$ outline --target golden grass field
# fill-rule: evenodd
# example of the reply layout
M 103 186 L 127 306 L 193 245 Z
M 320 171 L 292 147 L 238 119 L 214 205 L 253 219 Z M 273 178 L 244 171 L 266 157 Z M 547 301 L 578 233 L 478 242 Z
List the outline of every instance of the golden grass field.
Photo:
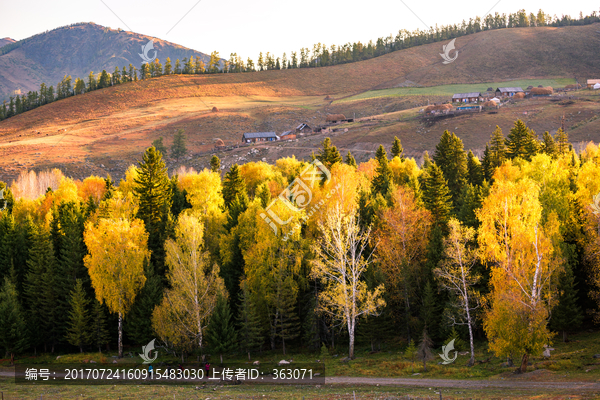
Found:
M 594 76 L 593 64 L 600 64 L 600 58 L 582 38 L 594 38 L 595 25 L 581 27 L 504 29 L 465 36 L 455 40 L 459 55 L 455 63 L 443 65 L 439 56 L 441 44 L 436 43 L 395 52 L 367 61 L 330 67 L 233 74 L 168 76 L 124 84 L 61 100 L 0 122 L 0 180 L 11 181 L 24 169 L 58 167 L 68 175 L 80 178 L 91 174 L 121 176 L 128 166 L 137 161 L 154 139 L 163 136 L 168 147 L 174 133 L 181 128 L 186 132 L 190 155 L 180 163 L 198 168 L 206 167 L 216 139 L 221 139 L 228 145 L 238 143 L 244 131 L 286 131 L 304 122 L 312 126 L 324 123 L 327 113 L 339 113 L 364 119 L 349 126 L 349 132 L 332 134 L 333 142 L 345 152 L 350 149 L 362 161 L 381 143 L 389 146 L 394 136 L 400 136 L 407 154 L 419 158 L 425 150 L 432 151 L 444 129 L 452 130 L 463 139 L 466 148 L 481 152 L 496 124 L 501 126 L 506 134 L 516 118 L 523 119 L 540 134 L 558 129 L 563 113 L 572 142 L 599 140 L 598 96 L 585 90 L 569 95 L 579 97 L 572 103 L 539 99 L 527 99 L 499 110 L 497 114 L 480 113 L 429 123 L 420 119 L 418 111 L 429 103 L 447 101 L 453 91 L 478 90 L 509 83 L 567 85 Z M 325 136 L 314 136 L 268 146 L 253 158 L 271 161 L 279 157 L 294 154 L 301 158 L 308 157 Z M 244 149 L 220 154 L 225 165 L 252 159 Z M 401 88 L 408 82 L 414 89 Z M 324 96 L 331 96 L 334 101 L 325 101 Z M 215 105 L 220 112 L 210 112 Z

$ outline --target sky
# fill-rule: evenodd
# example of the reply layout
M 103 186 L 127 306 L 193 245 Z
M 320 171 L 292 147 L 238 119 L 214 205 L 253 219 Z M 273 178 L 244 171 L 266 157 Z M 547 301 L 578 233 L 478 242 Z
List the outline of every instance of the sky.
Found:
M 7 37 L 19 40 L 57 27 L 79 22 L 92 22 L 115 29 L 129 30 L 171 42 L 206 53 L 216 50 L 223 59 L 235 52 L 244 58 L 257 59 L 259 52 L 270 52 L 278 57 L 284 52 L 298 51 L 302 47 L 312 48 L 313 44 L 337 45 L 359 41 L 365 43 L 383 36 L 396 35 L 400 29 L 413 30 L 430 26 L 453 24 L 477 16 L 483 17 L 489 12 L 511 13 L 523 8 L 529 13 L 541 8 L 548 14 L 578 16 L 580 11 L 589 14 L 600 7 L 596 1 L 486 0 L 437 1 L 409 0 L 380 0 L 354 1 L 307 0 L 301 1 L 280 0 L 228 1 L 202 0 L 148 0 L 140 1 L 112 0 L 30 0 L 22 1 L 0 0 L 0 38 Z

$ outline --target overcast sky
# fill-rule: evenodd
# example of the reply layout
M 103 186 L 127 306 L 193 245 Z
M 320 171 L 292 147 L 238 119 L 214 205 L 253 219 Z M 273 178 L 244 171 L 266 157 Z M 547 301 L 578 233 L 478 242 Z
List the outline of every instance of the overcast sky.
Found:
M 7 37 L 19 40 L 44 31 L 77 22 L 92 22 L 113 28 L 121 28 L 172 42 L 206 53 L 217 50 L 222 58 L 228 58 L 230 53 L 236 52 L 244 58 L 252 57 L 255 61 L 260 51 L 273 53 L 277 56 L 304 47 L 309 47 L 318 42 L 328 45 L 359 41 L 364 43 L 382 36 L 395 35 L 401 29 L 412 30 L 429 26 L 452 24 L 491 12 L 510 13 L 522 8 L 535 14 L 540 7 L 548 14 L 560 16 L 566 14 L 576 17 L 581 10 L 585 15 L 599 9 L 600 5 L 595 1 L 485 0 L 438 1 L 410 0 L 388 0 L 346 1 L 312 0 L 295 1 L 285 0 L 226 1 L 204 0 L 149 0 L 132 2 L 124 0 L 32 0 L 18 1 L 0 0 L 0 38 Z

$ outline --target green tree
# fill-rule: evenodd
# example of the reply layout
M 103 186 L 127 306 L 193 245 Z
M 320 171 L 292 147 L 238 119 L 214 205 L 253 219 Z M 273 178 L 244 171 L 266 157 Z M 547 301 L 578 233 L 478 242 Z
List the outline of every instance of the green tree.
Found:
M 393 180 L 393 174 L 388 162 L 387 154 L 383 145 L 380 145 L 376 153 L 376 157 L 378 165 L 375 171 L 375 175 L 371 184 L 372 188 L 372 194 L 375 195 L 380 194 L 385 199 L 391 191 L 392 184 Z
M 161 136 L 157 139 L 156 139 L 152 142 L 152 146 L 158 151 L 165 157 L 167 156 L 167 149 L 163 142 L 163 137 Z
M 103 70 L 100 76 L 100 78 L 98 84 L 98 89 L 109 87 L 110 85 L 111 80 L 106 70 Z
M 124 329 L 130 339 L 136 344 L 146 344 L 156 336 L 152 325 L 152 321 L 151 317 L 155 307 L 161 302 L 163 291 L 163 286 L 161 277 L 155 273 L 154 269 L 151 263 L 145 263 L 144 268 L 145 269 L 146 283 L 137 296 L 125 322 Z
M 538 148 L 538 142 L 533 131 L 526 126 L 524 122 L 519 119 L 518 118 L 506 139 L 506 154 L 508 159 L 521 158 L 529 161 L 533 155 L 537 154 Z
M 348 151 L 345 161 L 346 164 L 351 166 L 355 168 L 357 168 L 357 164 L 355 159 L 351 153 L 352 152 Z
M 552 157 L 555 157 L 557 153 L 557 146 L 554 139 L 550 134 L 548 131 L 545 131 L 542 138 L 541 146 L 540 151 L 543 153 L 548 155 Z
M 236 342 L 237 335 L 235 330 L 231 312 L 227 298 L 222 295 L 218 295 L 217 302 L 214 311 L 211 317 L 207 332 L 207 337 L 211 350 L 219 354 L 221 363 L 223 365 L 223 354 L 229 352 L 234 349 Z
M 238 165 L 234 164 L 226 174 L 223 183 L 222 194 L 224 202 L 225 207 L 229 209 L 233 203 L 237 196 L 241 196 L 246 193 L 246 186 Z
M 441 169 L 436 164 L 432 164 L 428 171 L 428 176 L 424 182 L 423 193 L 423 199 L 425 206 L 432 214 L 434 221 L 439 224 L 445 230 L 451 214 L 452 206 L 451 194 Z
M 175 65 L 173 73 L 176 74 L 181 74 L 181 67 L 180 60 L 178 59 L 176 59 Z M 145 63 L 144 65 L 146 65 Z
M 271 200 L 271 194 L 268 185 L 264 183 L 258 187 L 257 195 L 256 196 L 260 199 L 262 207 L 265 208 L 267 207 Z
M 423 330 L 421 341 L 417 349 L 417 358 L 423 362 L 423 366 L 425 373 L 427 370 L 427 364 L 426 366 L 427 361 L 432 360 L 433 356 L 432 351 L 433 343 L 429 336 L 427 332 L 427 326 Z
M 467 158 L 467 180 L 470 184 L 475 186 L 483 184 L 483 169 L 477 157 L 476 158 L 470 149 Z
M 437 146 L 433 159 L 435 163 L 442 171 L 452 198 L 452 204 L 456 209 L 459 197 L 463 187 L 466 183 L 468 173 L 467 158 L 462 141 L 455 134 L 445 130 Z
M 166 226 L 168 218 L 168 213 L 172 204 L 172 193 L 166 167 L 161 154 L 153 146 L 147 149 L 142 159 L 137 168 L 137 176 L 134 180 L 134 193 L 139 201 L 139 206 L 137 217 L 142 220 L 149 235 L 148 246 L 151 251 L 151 261 L 160 275 L 164 272 L 164 242 L 166 238 Z
M 560 127 L 554 137 L 556 144 L 556 149 L 559 154 L 564 154 L 568 152 L 570 147 L 570 144 L 568 138 L 568 134 L 561 128 Z
M 250 352 L 258 347 L 263 343 L 264 337 L 263 338 L 261 323 L 257 308 L 248 289 L 248 284 L 242 284 L 239 296 L 240 304 L 238 308 L 239 312 L 238 315 L 239 339 L 241 347 L 248 355 L 248 360 L 251 361 L 251 357 Z
M 0 346 L 5 352 L 6 355 L 10 354 L 11 366 L 14 362 L 14 355 L 23 351 L 28 347 L 28 332 L 27 325 L 25 321 L 25 314 L 19 302 L 19 296 L 15 284 L 7 277 L 5 277 L 3 285 L 0 291 L 0 325 L 2 332 L 0 336 Z
M 333 164 L 337 162 L 343 162 L 342 158 L 339 152 L 335 146 L 333 146 L 330 138 L 326 137 L 321 144 L 321 148 L 316 158 L 328 168 L 330 169 Z
M 184 156 L 187 152 L 186 143 L 186 138 L 184 134 L 184 129 L 179 129 L 175 135 L 173 143 L 171 147 L 171 155 L 179 161 L 180 157 Z
M 398 157 L 402 160 L 404 160 L 403 152 L 403 148 L 400 139 L 396 136 L 395 136 L 391 151 L 393 157 Z
M 571 265 L 566 264 L 564 270 L 559 279 L 559 298 L 558 303 L 554 308 L 551 315 L 550 326 L 554 330 L 562 332 L 562 338 L 563 342 L 567 342 L 567 332 L 577 330 L 581 325 L 583 318 L 578 302 L 578 291 Z
M 78 278 L 75 288 L 71 293 L 70 305 L 71 309 L 68 314 L 69 316 L 69 327 L 67 331 L 66 337 L 69 343 L 75 346 L 79 346 L 80 352 L 83 352 L 83 346 L 88 344 L 91 340 L 90 323 L 90 317 L 88 308 L 90 302 L 87 298 L 83 286 L 82 281 Z
M 482 165 L 484 172 L 484 178 L 491 182 L 494 171 L 507 159 L 506 150 L 506 141 L 499 126 L 496 127 L 491 136 L 489 145 L 486 148 L 486 152 L 483 159 Z
M 110 336 L 107 327 L 105 308 L 97 299 L 92 299 L 93 307 L 91 313 L 91 328 L 90 337 L 91 343 L 98 347 L 98 351 L 101 353 L 102 346 L 108 344 Z
M 220 168 L 221 164 L 219 157 L 215 155 L 213 155 L 210 161 L 210 165 L 212 173 L 213 172 L 220 172 Z

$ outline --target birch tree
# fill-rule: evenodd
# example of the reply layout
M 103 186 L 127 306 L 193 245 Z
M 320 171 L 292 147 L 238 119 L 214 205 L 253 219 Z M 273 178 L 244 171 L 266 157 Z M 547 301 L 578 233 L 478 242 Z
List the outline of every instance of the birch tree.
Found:
M 484 327 L 490 342 L 490 349 L 498 355 L 522 354 L 520 372 L 525 372 L 530 354 L 540 353 L 551 337 L 547 324 L 551 308 L 556 304 L 556 289 L 553 277 L 562 269 L 558 246 L 559 234 L 556 213 L 552 212 L 544 223 L 542 216 L 542 208 L 539 199 L 539 186 L 527 177 L 516 181 L 500 179 L 504 174 L 496 174 L 498 178 L 478 215 L 481 222 L 478 239 L 485 260 L 491 268 L 491 281 L 492 291 L 490 297 L 491 307 L 484 317 Z M 512 168 L 509 164 L 499 168 Z
M 209 252 L 204 250 L 204 226 L 194 215 L 182 214 L 179 218 L 175 231 L 176 240 L 170 239 L 165 242 L 166 258 L 166 263 L 168 267 L 167 277 L 170 288 L 166 290 L 161 303 L 154 309 L 152 320 L 154 328 L 162 340 L 184 350 L 196 347 L 202 349 L 205 330 L 215 306 L 219 294 L 226 295 L 223 279 L 219 275 L 219 268 L 217 264 L 211 266 Z
M 439 279 L 442 287 L 456 295 L 457 305 L 460 310 L 458 322 L 455 317 L 452 324 L 464 325 L 468 326 L 471 356 L 468 366 L 474 366 L 474 361 L 473 327 L 475 322 L 473 313 L 479 306 L 479 298 L 478 293 L 474 292 L 473 287 L 481 278 L 473 270 L 473 266 L 479 258 L 475 240 L 475 229 L 462 226 L 458 220 L 452 218 L 449 223 L 449 234 L 444 241 L 444 257 L 439 268 L 435 269 L 434 273 Z
M 311 273 L 313 278 L 321 280 L 324 288 L 318 297 L 319 301 L 319 310 L 346 325 L 349 333 L 349 358 L 354 359 L 354 352 L 355 330 L 359 316 L 377 315 L 377 311 L 385 305 L 383 298 L 384 286 L 382 285 L 370 290 L 362 278 L 367 268 L 371 263 L 372 253 L 368 254 L 370 228 L 361 231 L 355 208 L 344 214 L 339 202 L 334 204 L 326 215 L 324 222 L 319 223 L 320 238 L 312 248 L 316 255 Z
M 122 218 L 100 219 L 97 225 L 87 222 L 84 238 L 89 254 L 85 256 L 84 263 L 88 270 L 98 301 L 106 304 L 112 313 L 118 313 L 118 351 L 119 357 L 123 356 L 122 337 L 124 316 L 130 309 L 137 294 L 145 284 L 146 278 L 144 274 L 144 261 L 148 262 L 150 254 L 147 247 L 148 235 L 141 220 L 137 219 L 130 220 Z

